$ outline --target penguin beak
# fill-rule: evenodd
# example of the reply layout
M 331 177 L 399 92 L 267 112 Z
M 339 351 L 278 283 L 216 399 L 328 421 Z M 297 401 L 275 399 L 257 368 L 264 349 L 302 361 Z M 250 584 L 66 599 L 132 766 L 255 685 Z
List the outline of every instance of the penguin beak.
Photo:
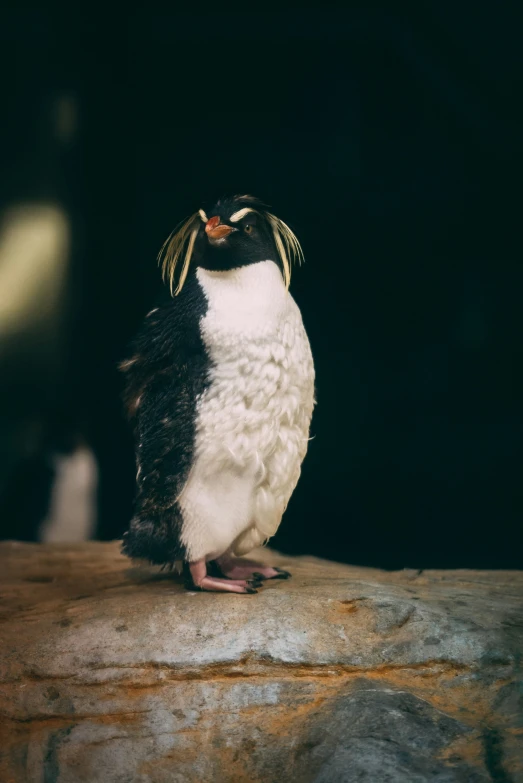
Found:
M 214 216 L 207 221 L 205 228 L 205 232 L 210 240 L 214 240 L 223 239 L 238 229 L 228 225 L 220 225 L 220 216 Z

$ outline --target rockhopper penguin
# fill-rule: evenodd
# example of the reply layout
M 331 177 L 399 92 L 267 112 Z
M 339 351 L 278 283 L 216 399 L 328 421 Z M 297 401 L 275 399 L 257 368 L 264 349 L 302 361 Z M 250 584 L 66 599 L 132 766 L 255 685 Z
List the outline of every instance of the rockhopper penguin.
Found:
M 155 564 L 170 565 L 183 560 L 190 589 L 244 593 L 254 593 L 263 579 L 286 578 L 290 574 L 239 557 L 268 540 L 275 533 L 298 479 L 307 447 L 314 400 L 314 370 L 310 347 L 299 310 L 288 290 L 292 261 L 301 261 L 301 248 L 293 232 L 260 202 L 249 195 L 219 200 L 210 211 L 200 210 L 178 227 L 164 244 L 159 259 L 172 296 L 149 313 L 127 359 L 120 365 L 125 374 L 125 402 L 136 436 L 137 492 L 135 515 L 124 538 L 123 552 L 133 558 L 145 558 Z

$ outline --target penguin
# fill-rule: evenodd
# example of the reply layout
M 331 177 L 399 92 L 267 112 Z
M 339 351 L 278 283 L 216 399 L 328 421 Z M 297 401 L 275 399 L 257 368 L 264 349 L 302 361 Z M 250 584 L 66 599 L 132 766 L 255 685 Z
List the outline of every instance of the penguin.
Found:
M 159 253 L 166 296 L 147 316 L 120 369 L 124 372 L 124 405 L 133 427 L 136 444 L 136 510 L 123 540 L 122 553 L 168 568 L 183 563 L 188 589 L 246 594 L 256 593 L 263 580 L 289 578 L 290 573 L 240 557 L 269 540 L 276 532 L 296 484 L 307 449 L 314 402 L 315 378 L 312 354 L 299 309 L 289 291 L 292 263 L 303 261 L 302 249 L 293 231 L 258 199 L 245 195 L 221 199 L 209 210 L 199 209 L 174 230 Z

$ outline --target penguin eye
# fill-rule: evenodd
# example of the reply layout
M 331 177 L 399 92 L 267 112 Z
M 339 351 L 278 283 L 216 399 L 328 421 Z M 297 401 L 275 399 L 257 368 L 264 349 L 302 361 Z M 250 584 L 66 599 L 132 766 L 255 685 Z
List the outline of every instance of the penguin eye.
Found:
M 250 224 L 248 224 L 244 226 L 244 229 L 245 233 L 250 234 L 251 234 L 253 230 L 253 226 Z

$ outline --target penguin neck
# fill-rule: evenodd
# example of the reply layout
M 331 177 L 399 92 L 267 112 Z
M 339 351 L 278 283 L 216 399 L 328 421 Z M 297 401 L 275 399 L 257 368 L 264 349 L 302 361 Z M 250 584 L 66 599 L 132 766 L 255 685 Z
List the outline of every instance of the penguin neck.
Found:
M 200 267 L 197 271 L 197 277 L 206 294 L 213 299 L 218 298 L 223 300 L 249 303 L 257 302 L 262 303 L 275 297 L 280 298 L 286 291 L 280 271 L 275 263 L 269 259 L 226 271 L 207 270 Z
M 201 268 L 197 268 L 197 277 L 208 301 L 209 309 L 223 320 L 228 322 L 232 319 L 239 322 L 271 322 L 285 309 L 288 295 L 279 268 L 273 261 L 267 260 L 226 271 L 212 271 Z

